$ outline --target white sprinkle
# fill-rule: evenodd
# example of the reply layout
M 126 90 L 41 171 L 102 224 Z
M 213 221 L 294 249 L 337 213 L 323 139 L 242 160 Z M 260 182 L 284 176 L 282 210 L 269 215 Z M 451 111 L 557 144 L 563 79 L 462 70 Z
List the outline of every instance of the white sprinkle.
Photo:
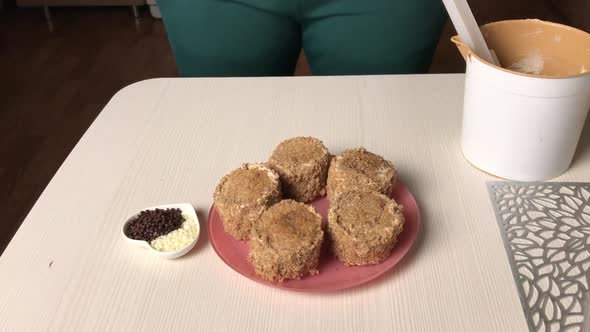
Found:
M 196 237 L 197 231 L 195 221 L 191 218 L 183 214 L 185 220 L 180 228 L 173 231 L 164 235 L 158 237 L 150 242 L 150 246 L 159 251 L 169 252 L 178 250 L 183 248 L 190 244 Z

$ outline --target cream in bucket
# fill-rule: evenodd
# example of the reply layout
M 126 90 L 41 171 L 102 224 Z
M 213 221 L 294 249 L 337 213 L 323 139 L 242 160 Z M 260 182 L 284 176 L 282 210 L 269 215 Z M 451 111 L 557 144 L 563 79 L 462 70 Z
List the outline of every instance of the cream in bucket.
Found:
M 502 65 L 519 71 L 498 67 L 483 60 L 475 54 L 456 36 L 452 38 L 467 61 L 462 136 L 462 147 L 465 158 L 478 168 L 500 177 L 521 181 L 537 181 L 555 177 L 566 171 L 571 163 L 590 105 L 590 34 L 567 26 L 536 20 L 512 20 L 488 24 L 480 27 L 489 47 L 494 50 Z

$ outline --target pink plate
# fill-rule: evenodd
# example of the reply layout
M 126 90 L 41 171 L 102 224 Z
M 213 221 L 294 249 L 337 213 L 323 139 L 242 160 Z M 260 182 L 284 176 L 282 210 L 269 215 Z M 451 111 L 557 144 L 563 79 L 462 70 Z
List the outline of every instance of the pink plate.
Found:
M 287 290 L 309 292 L 330 292 L 362 285 L 380 276 L 394 267 L 408 252 L 416 240 L 419 229 L 419 211 L 413 195 L 403 183 L 398 182 L 391 195 L 398 203 L 404 206 L 404 212 L 405 222 L 403 230 L 391 256 L 381 264 L 358 267 L 346 267 L 327 250 L 323 250 L 319 266 L 319 274 L 305 277 L 300 280 L 288 280 L 281 283 L 271 282 L 261 278 L 256 275 L 253 268 L 247 260 L 248 246 L 246 241 L 239 241 L 228 235 L 224 231 L 221 219 L 216 209 L 212 205 L 208 219 L 208 235 L 213 248 L 221 259 L 231 268 L 250 279 L 263 284 Z M 329 201 L 323 197 L 310 202 L 323 217 L 323 222 L 326 223 Z

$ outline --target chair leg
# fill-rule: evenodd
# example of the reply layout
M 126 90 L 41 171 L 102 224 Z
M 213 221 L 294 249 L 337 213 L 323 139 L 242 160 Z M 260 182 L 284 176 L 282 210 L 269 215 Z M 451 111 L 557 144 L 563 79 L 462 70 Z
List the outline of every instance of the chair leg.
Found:
M 50 10 L 49 6 L 46 3 L 43 7 L 44 14 L 49 31 L 52 32 L 54 31 L 54 26 Z
M 134 4 L 130 7 L 132 7 L 132 11 L 135 25 L 136 30 L 139 32 L 141 31 L 141 21 L 139 17 L 139 10 L 137 5 L 135 4 Z
M 138 6 L 135 4 L 133 4 L 132 7 L 133 14 L 136 19 L 139 17 Z

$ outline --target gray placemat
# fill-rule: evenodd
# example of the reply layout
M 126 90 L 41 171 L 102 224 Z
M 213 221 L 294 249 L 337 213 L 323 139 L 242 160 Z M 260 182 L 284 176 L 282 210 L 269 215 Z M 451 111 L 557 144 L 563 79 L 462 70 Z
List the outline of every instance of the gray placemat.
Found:
M 590 331 L 589 305 L 590 235 L 590 183 L 523 182 L 488 182 L 488 190 L 494 209 L 528 325 L 531 331 Z

